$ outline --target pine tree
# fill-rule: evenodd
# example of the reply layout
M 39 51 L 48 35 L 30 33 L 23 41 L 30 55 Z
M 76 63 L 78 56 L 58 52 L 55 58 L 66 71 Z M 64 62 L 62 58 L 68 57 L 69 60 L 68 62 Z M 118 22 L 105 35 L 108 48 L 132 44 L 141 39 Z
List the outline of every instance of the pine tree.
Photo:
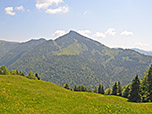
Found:
M 121 88 L 122 90 L 121 86 L 120 81 L 118 81 L 118 93 L 120 97 L 122 95 L 122 91 Z
M 122 94 L 123 97 L 128 98 L 130 90 L 130 85 L 126 85 L 126 86 Z
M 152 101 L 152 64 L 151 67 L 149 68 L 148 75 L 147 79 L 148 78 L 147 80 L 148 82 L 148 89 L 147 87 L 148 91 L 148 100 L 151 101 Z
M 81 89 L 83 92 L 87 91 L 87 88 L 83 85 L 82 84 Z
M 112 93 L 112 89 L 111 88 L 107 88 L 104 92 L 105 95 L 111 95 Z
M 133 102 L 141 102 L 141 96 L 140 91 L 141 93 L 140 86 L 140 80 L 137 74 L 136 76 L 132 81 L 131 87 L 130 91 L 129 100 Z
M 67 82 L 64 86 L 65 89 L 70 89 L 69 84 Z
M 0 74 L 5 75 L 10 75 L 10 73 L 8 69 L 5 65 L 4 65 L 0 67 Z
M 98 91 L 99 94 L 101 94 L 101 93 L 102 89 L 101 91 L 102 87 L 101 84 L 99 84 Z
M 92 92 L 92 90 L 90 86 L 88 89 L 88 92 Z
M 98 90 L 96 85 L 94 91 L 96 93 L 98 93 Z
M 77 87 L 78 92 L 79 91 L 82 91 L 82 89 L 80 85 Z
M 104 94 L 104 86 L 102 84 L 101 89 L 101 94 Z
M 33 72 L 31 70 L 27 76 L 26 75 L 27 78 L 37 80 L 37 78 Z
M 114 85 L 113 84 L 112 95 L 117 95 L 118 90 L 118 86 L 116 81 Z
M 142 101 L 144 102 L 148 102 L 149 98 L 148 95 L 149 97 L 148 87 L 149 83 L 148 85 L 148 74 L 149 70 L 148 68 L 146 72 L 145 72 L 141 82 L 141 89 Z
M 75 83 L 74 90 L 75 91 L 79 91 L 77 89 L 77 85 Z
M 35 73 L 35 77 L 36 76 L 39 81 L 40 79 L 40 78 L 38 74 L 39 73 Z

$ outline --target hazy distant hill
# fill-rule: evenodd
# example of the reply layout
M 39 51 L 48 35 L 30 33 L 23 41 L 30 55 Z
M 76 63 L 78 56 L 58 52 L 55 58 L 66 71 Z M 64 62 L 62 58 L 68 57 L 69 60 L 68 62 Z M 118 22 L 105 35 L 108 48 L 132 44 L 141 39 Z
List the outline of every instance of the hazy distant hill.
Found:
M 24 71 L 26 73 L 31 70 L 40 74 L 41 79 L 53 82 L 54 83 L 62 85 L 69 82 L 72 87 L 75 84 L 82 84 L 86 86 L 94 87 L 100 83 L 102 83 L 107 87 L 111 86 L 114 81 L 120 80 L 123 85 L 129 83 L 136 74 L 139 74 L 141 78 L 143 74 L 152 62 L 152 57 L 140 54 L 137 52 L 132 50 L 114 49 L 109 48 L 98 42 L 90 39 L 79 34 L 71 30 L 69 33 L 53 41 L 54 40 L 45 41 L 47 40 L 42 39 L 35 41 L 31 41 L 21 44 L 17 47 L 7 52 L 7 54 L 1 58 L 0 65 L 5 64 L 11 69 L 16 69 Z
M 131 49 L 134 50 L 140 53 L 145 55 L 149 55 L 152 56 L 152 51 L 147 51 L 136 48 Z

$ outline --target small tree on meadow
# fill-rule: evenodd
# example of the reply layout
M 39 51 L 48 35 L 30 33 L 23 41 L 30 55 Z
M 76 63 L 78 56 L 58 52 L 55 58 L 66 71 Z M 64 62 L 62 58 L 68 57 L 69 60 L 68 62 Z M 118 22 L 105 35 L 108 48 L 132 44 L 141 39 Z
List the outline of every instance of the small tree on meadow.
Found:
M 69 84 L 67 82 L 64 86 L 65 89 L 70 89 Z
M 5 65 L 4 65 L 0 67 L 0 74 L 5 75 L 10 75 L 10 73 L 8 69 Z
M 90 86 L 88 89 L 88 92 L 92 92 L 92 90 Z
M 141 102 L 141 96 L 140 91 L 141 93 L 140 86 L 140 80 L 137 74 L 136 76 L 132 81 L 131 88 L 130 89 L 129 100 L 133 102 Z
M 94 91 L 96 93 L 98 93 L 98 90 L 96 85 Z
M 101 94 L 102 88 L 101 84 L 99 84 L 98 91 L 99 94 Z
M 122 90 L 121 85 L 119 80 L 118 83 L 118 93 L 120 97 L 122 94 Z
M 128 98 L 130 90 L 130 85 L 126 85 L 126 86 L 123 91 L 122 94 L 123 97 Z
M 37 78 L 33 72 L 31 70 L 27 76 L 26 75 L 27 78 L 37 80 Z
M 112 95 L 117 95 L 118 90 L 118 86 L 116 81 L 115 84 L 113 86 L 112 91 Z
M 147 90 L 148 88 L 148 99 L 151 103 L 152 99 L 152 64 L 149 69 L 147 78 L 149 79 L 147 79 L 148 85 L 147 83 L 148 87 Z
M 79 91 L 77 89 L 77 85 L 75 83 L 74 90 L 75 91 Z
M 38 74 L 39 73 L 35 73 L 35 77 L 36 76 L 39 81 L 40 79 L 40 78 Z
M 101 94 L 104 94 L 104 86 L 102 84 L 101 90 Z

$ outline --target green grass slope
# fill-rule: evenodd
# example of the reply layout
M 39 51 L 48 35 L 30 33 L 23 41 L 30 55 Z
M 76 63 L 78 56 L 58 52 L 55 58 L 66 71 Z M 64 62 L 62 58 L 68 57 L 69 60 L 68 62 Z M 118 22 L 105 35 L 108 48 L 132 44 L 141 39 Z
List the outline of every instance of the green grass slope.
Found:
M 75 92 L 67 90 L 54 84 L 49 82 L 32 80 L 19 76 L 1 76 L 0 74 L 0 113 L 3 114 L 7 113 L 16 114 L 20 113 L 21 114 L 44 114 L 42 113 L 49 114 L 58 114 L 56 113 L 63 114 L 61 113 L 70 114 L 123 114 L 147 114 L 152 113 L 152 103 L 133 103 L 127 102 L 127 99 L 115 96 L 108 96 L 92 93 Z

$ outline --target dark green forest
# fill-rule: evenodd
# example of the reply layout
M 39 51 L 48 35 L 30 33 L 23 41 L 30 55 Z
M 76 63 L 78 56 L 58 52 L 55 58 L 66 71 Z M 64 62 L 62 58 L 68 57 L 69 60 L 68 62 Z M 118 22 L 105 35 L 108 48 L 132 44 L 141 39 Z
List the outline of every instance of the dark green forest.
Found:
M 64 86 L 65 90 L 66 89 L 82 92 L 93 92 L 101 94 L 110 95 L 122 96 L 123 97 L 128 98 L 128 101 L 135 102 L 152 102 L 152 64 L 149 69 L 148 68 L 144 75 L 141 81 L 139 77 L 138 78 L 138 74 L 133 78 L 132 83 L 129 84 L 122 87 L 121 86 L 121 82 L 119 81 L 114 83 L 113 88 L 112 86 L 112 90 L 111 88 L 106 88 L 106 90 L 104 90 L 104 86 L 100 84 L 99 85 L 98 87 L 96 86 L 93 91 L 90 87 L 88 88 L 83 85 L 77 85 L 79 86 L 75 85 L 73 90 L 72 87 L 71 89 L 67 82 Z

